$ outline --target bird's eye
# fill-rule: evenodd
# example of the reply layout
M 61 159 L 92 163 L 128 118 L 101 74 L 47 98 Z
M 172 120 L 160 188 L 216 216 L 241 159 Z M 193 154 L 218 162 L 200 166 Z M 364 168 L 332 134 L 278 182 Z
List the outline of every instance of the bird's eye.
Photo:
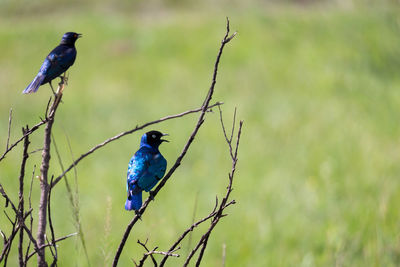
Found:
M 156 135 L 153 134 L 152 137 L 154 140 L 156 137 Z
M 77 36 L 77 34 L 74 34 L 75 39 Z

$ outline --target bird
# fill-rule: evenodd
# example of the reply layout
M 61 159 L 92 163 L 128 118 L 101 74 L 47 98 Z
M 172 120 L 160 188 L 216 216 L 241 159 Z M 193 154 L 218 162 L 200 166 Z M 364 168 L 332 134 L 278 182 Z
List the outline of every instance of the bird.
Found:
M 83 35 L 78 33 L 72 32 L 66 32 L 63 36 L 59 45 L 51 51 L 45 59 L 38 73 L 31 83 L 30 83 L 22 93 L 25 94 L 31 93 L 35 93 L 41 85 L 49 83 L 52 90 L 55 95 L 55 93 L 51 83 L 52 80 L 58 77 L 67 70 L 71 66 L 73 65 L 76 58 L 77 50 L 76 52 L 75 44 L 76 40 Z
M 149 192 L 163 177 L 165 173 L 167 165 L 167 161 L 159 151 L 159 147 L 161 143 L 170 141 L 161 138 L 168 135 L 154 130 L 146 133 L 141 137 L 140 146 L 129 162 L 127 174 L 127 199 L 125 205 L 125 210 L 133 210 L 137 213 L 142 205 L 142 190 Z

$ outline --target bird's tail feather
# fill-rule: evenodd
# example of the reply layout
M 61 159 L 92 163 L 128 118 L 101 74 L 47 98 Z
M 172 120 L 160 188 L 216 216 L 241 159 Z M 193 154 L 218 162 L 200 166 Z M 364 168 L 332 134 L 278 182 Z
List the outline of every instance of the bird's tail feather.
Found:
M 41 84 L 45 78 L 45 75 L 39 73 L 34 79 L 27 87 L 22 93 L 25 94 L 31 93 L 35 93 L 38 89 Z
M 125 209 L 128 210 L 138 210 L 141 208 L 142 204 L 142 192 L 132 195 L 129 195 L 126 201 L 125 205 Z

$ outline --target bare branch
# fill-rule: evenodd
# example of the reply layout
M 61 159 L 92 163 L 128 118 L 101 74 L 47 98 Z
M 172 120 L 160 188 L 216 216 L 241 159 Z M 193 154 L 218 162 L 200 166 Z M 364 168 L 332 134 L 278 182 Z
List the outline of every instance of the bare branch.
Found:
M 51 265 L 51 266 L 55 266 L 56 262 L 54 261 L 55 255 L 54 251 L 53 250 L 52 246 L 49 246 L 50 251 L 53 257 L 53 261 Z M 47 244 L 51 244 L 50 240 L 49 240 L 47 235 L 45 235 L 45 238 L 47 242 Z
M 32 210 L 31 195 L 32 197 L 33 179 L 35 174 L 36 166 L 35 164 L 32 173 L 30 187 L 28 199 L 29 205 L 29 209 Z M 28 254 L 30 249 L 31 241 L 32 240 L 29 240 L 26 251 L 25 256 L 25 264 L 27 263 L 28 259 Z M 32 233 L 33 223 L 33 218 L 32 213 L 29 214 L 30 218 L 30 228 L 29 228 Z
M 230 139 L 230 143 L 231 143 L 233 138 L 234 132 L 236 121 L 236 114 L 237 108 L 235 107 L 233 119 L 232 125 L 232 129 Z
M 18 211 L 14 204 L 8 196 L 5 191 L 1 183 L 0 184 L 0 193 L 3 197 L 4 199 L 5 197 L 6 203 L 5 205 L 7 208 L 8 204 L 11 204 L 11 206 L 15 213 L 18 214 Z
M 225 196 L 222 201 L 215 215 L 209 228 L 201 238 L 195 247 L 191 252 L 187 258 L 183 266 L 187 266 L 194 255 L 201 246 L 202 248 L 200 254 L 196 263 L 196 266 L 199 266 L 201 262 L 210 234 L 218 223 L 220 219 L 227 215 L 223 214 L 224 209 L 230 205 L 235 203 L 235 201 L 228 202 L 229 196 L 232 191 L 233 179 L 236 168 L 237 161 L 238 161 L 237 157 L 237 153 L 243 124 L 243 121 L 240 121 L 235 150 L 234 156 L 232 159 L 232 167 L 231 171 L 228 176 L 229 178 L 229 182 Z M 231 143 L 228 142 L 231 151 Z
M 34 150 L 30 152 L 29 153 L 29 154 L 33 154 L 38 152 L 43 151 L 43 148 L 39 148 Z
M 185 116 L 190 114 L 195 113 L 202 111 L 202 108 L 199 108 L 187 111 L 178 114 L 172 115 L 167 116 L 144 124 L 139 126 L 138 125 L 134 128 L 116 135 L 116 136 L 109 138 L 101 143 L 95 146 L 87 152 L 83 154 L 78 158 L 61 174 L 56 178 L 51 186 L 54 187 L 65 175 L 68 172 L 77 165 L 80 161 L 94 152 L 98 149 L 103 147 L 109 143 L 119 139 L 124 136 L 128 135 L 152 125 L 157 124 L 169 120 Z M 224 103 L 218 102 L 214 104 L 209 106 L 208 109 L 209 110 L 216 106 L 222 105 Z
M 201 245 L 201 248 L 200 253 L 196 262 L 196 266 L 200 266 L 201 261 L 203 257 L 205 249 L 206 249 L 210 235 L 210 233 L 209 233 L 204 240 Z
M 12 228 L 11 233 L 9 237 L 3 247 L 2 251 L 0 255 L 0 263 L 4 258 L 4 266 L 8 265 L 7 264 L 7 262 L 8 256 L 11 250 L 12 243 L 17 233 L 20 229 L 18 225 L 17 227 L 16 224 L 17 218 L 16 218 L 14 223 L 11 224 L 13 225 Z M 2 232 L 3 238 L 6 236 Z
M 39 248 L 42 249 L 43 249 L 50 246 L 55 246 L 53 245 L 68 238 L 74 236 L 75 236 L 79 233 L 73 233 L 68 235 L 67 235 L 63 237 L 59 238 L 55 240 L 54 239 L 54 244 L 52 243 L 46 244 L 43 246 Z M 30 253 L 27 258 L 27 260 L 28 260 L 37 253 L 37 251 L 33 251 L 35 252 Z
M 137 267 L 142 267 L 144 263 L 148 257 L 149 256 L 152 258 L 153 264 L 155 267 L 159 266 L 158 265 L 154 257 L 153 258 L 153 254 L 158 254 L 167 256 L 180 257 L 180 255 L 175 253 L 172 253 L 180 249 L 180 247 L 177 248 L 171 251 L 166 252 L 160 251 L 156 251 L 157 247 L 150 251 L 146 246 L 148 239 L 147 239 L 145 243 L 140 242 L 140 240 L 138 240 L 138 243 L 142 246 L 144 247 L 147 252 L 148 253 L 144 253 L 142 258 L 139 262 L 139 264 L 136 264 L 135 260 L 134 262 Z
M 52 266 L 56 265 L 58 258 L 57 247 L 55 241 L 55 236 L 54 229 L 51 216 L 51 193 L 52 189 L 53 188 L 49 187 L 48 200 L 48 215 L 49 225 L 51 233 L 51 241 L 53 245 L 54 249 L 54 253 L 52 253 L 53 257 L 53 261 Z M 54 178 L 54 176 L 52 176 L 51 180 L 51 184 Z M 48 243 L 50 243 L 49 241 Z
M 51 133 L 57 108 L 61 100 L 62 96 L 62 90 L 64 86 L 64 77 L 59 84 L 58 93 L 56 95 L 48 112 L 48 116 L 47 117 L 48 121 L 45 128 L 44 141 L 42 156 L 41 173 L 40 186 L 41 190 L 39 206 L 38 221 L 38 225 L 37 238 L 38 246 L 41 248 L 38 253 L 38 266 L 48 266 L 45 258 L 45 251 L 42 247 L 46 244 L 45 239 L 45 235 L 47 220 L 47 204 L 49 191 L 48 176 L 48 172 L 50 159 L 50 155 Z
M 6 244 L 8 239 L 7 238 L 5 234 L 1 229 L 0 232 L 1 237 L 2 235 L 3 241 L 3 245 L 5 245 Z
M 19 139 L 14 143 L 9 146 L 0 158 L 0 161 L 4 159 L 7 154 L 23 140 L 24 140 L 25 137 L 30 135 L 38 129 L 39 129 L 39 127 L 47 123 L 47 119 L 43 120 L 35 125 L 28 131 Z
M 187 228 L 174 244 L 171 246 L 167 253 L 172 253 L 181 242 L 186 236 L 186 235 L 194 230 L 197 226 L 213 217 L 214 216 L 216 215 L 216 209 L 218 205 L 218 198 L 216 198 L 216 203 L 213 210 L 210 214 L 205 217 L 194 223 L 188 228 Z M 160 265 L 160 267 L 164 266 L 165 263 L 169 256 L 168 254 L 161 260 Z
M 13 221 L 5 210 L 3 210 L 4 213 L 6 217 L 13 226 L 15 226 L 16 222 L 13 222 Z
M 28 147 L 30 143 L 29 138 L 29 136 L 26 136 L 24 140 L 24 144 L 23 155 L 20 169 L 19 184 L 19 203 L 18 207 L 19 213 L 18 218 L 20 224 L 25 222 L 23 218 L 22 219 L 24 212 L 24 182 L 25 170 L 26 162 L 29 156 L 28 151 Z M 18 257 L 20 266 L 24 266 L 23 247 L 23 242 L 24 232 L 20 230 L 19 234 Z M 23 135 L 30 129 L 26 125 L 26 129 L 22 127 L 22 131 Z
M 145 253 L 142 258 L 141 261 L 140 261 L 138 266 L 143 266 L 144 263 L 148 256 L 150 255 L 150 256 L 155 267 L 159 266 L 158 265 L 157 262 L 153 256 L 152 254 Z M 147 238 L 145 243 L 143 243 L 139 240 L 136 242 L 139 244 L 148 252 L 150 252 L 147 247 L 146 245 L 147 245 L 148 240 Z M 157 247 L 155 248 L 154 249 L 154 250 L 158 248 Z
M 159 254 L 167 256 L 180 257 L 180 256 L 181 255 L 170 252 L 167 252 L 152 250 L 152 251 L 147 252 L 149 253 L 145 253 L 146 255 Z M 180 247 L 179 247 L 174 250 L 175 251 L 176 251 L 180 249 Z
M 120 256 L 124 246 L 132 228 L 136 223 L 141 216 L 145 211 L 150 202 L 164 186 L 171 176 L 180 165 L 182 161 L 198 132 L 204 121 L 206 112 L 209 108 L 209 104 L 212 98 L 214 91 L 220 59 L 222 55 L 223 50 L 225 46 L 230 40 L 226 40 L 229 33 L 229 20 L 227 20 L 227 32 L 222 42 L 215 62 L 212 80 L 211 85 L 202 106 L 200 115 L 194 129 L 182 151 L 180 155 L 177 159 L 174 164 L 168 172 L 160 182 L 156 189 L 151 193 L 151 197 L 148 197 L 142 206 L 134 217 L 128 225 L 119 246 L 113 262 L 113 266 L 116 267 Z
M 220 107 L 217 108 L 219 108 L 220 118 L 221 125 L 225 139 L 228 145 L 231 158 L 234 159 L 234 157 L 232 143 L 233 136 L 236 122 L 236 106 L 235 108 L 233 118 L 231 133 L 230 137 L 228 138 L 224 124 L 223 120 L 222 111 Z
M 24 229 L 28 236 L 30 240 L 33 244 L 35 248 L 35 253 L 39 251 L 39 249 L 36 239 L 34 238 L 31 230 L 27 228 L 28 227 L 24 224 L 23 224 L 20 226 Z M 27 263 L 27 261 L 24 262 Z

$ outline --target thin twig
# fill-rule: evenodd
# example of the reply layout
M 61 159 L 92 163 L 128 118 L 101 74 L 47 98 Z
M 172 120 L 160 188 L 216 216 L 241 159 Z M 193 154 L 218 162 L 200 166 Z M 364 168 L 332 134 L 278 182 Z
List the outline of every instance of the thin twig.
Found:
M 51 241 L 54 246 L 52 247 L 54 247 L 53 260 L 52 266 L 56 265 L 58 258 L 57 247 L 55 241 L 55 236 L 54 229 L 51 216 L 51 195 L 52 189 L 53 188 L 49 187 L 48 200 L 48 215 L 49 225 L 51 233 Z M 52 182 L 54 178 L 54 176 L 52 176 L 51 181 Z
M 63 237 L 59 238 L 54 241 L 55 244 L 66 239 L 73 236 L 75 236 L 79 233 L 74 233 L 67 235 Z M 35 251 L 34 251 L 28 255 L 27 259 L 29 260 L 29 259 L 37 253 L 36 249 Z M 45 245 L 40 247 L 40 249 L 43 249 L 50 246 L 53 246 L 54 244 L 45 244 Z
M 188 228 L 187 228 L 174 244 L 171 246 L 167 253 L 172 253 L 181 242 L 186 236 L 187 234 L 191 232 L 198 226 L 211 218 L 216 215 L 216 210 L 218 206 L 218 200 L 216 197 L 216 203 L 213 210 L 210 214 L 205 217 L 194 223 Z M 161 260 L 160 265 L 160 267 L 164 266 L 165 263 L 169 256 L 168 254 Z
M 180 257 L 180 255 L 179 254 L 167 252 L 161 251 L 151 250 L 153 251 L 149 251 L 148 253 L 144 253 L 147 255 L 158 254 L 169 256 L 176 257 Z M 173 251 L 175 251 L 180 249 L 180 247 L 178 247 L 178 248 Z
M 236 121 L 236 117 L 237 109 L 235 106 L 234 112 L 232 126 L 231 137 L 230 135 L 229 143 L 231 143 L 233 138 Z
M 10 145 L 2 155 L 0 158 L 0 161 L 4 159 L 7 154 L 23 140 L 24 140 L 25 137 L 30 135 L 38 129 L 39 129 L 39 127 L 47 123 L 48 119 L 47 118 L 43 120 L 35 125 L 19 139 L 14 143 Z
M 12 243 L 16 235 L 20 229 L 19 225 L 17 226 L 16 227 L 17 217 L 15 220 L 15 223 L 11 224 L 13 225 L 12 228 L 11 233 L 8 239 L 6 244 L 4 246 L 1 254 L 0 255 L 0 263 L 4 258 L 4 266 L 7 266 L 7 261 L 9 254 L 11 250 Z
M 33 179 L 35 174 L 36 166 L 35 164 L 32 173 L 30 187 L 28 199 L 29 205 L 29 209 L 32 210 L 32 204 L 31 200 L 33 184 Z M 29 240 L 26 251 L 25 256 L 25 264 L 27 263 L 28 259 L 28 254 L 30 249 L 31 241 L 32 240 Z M 31 212 L 30 214 L 30 231 L 32 231 L 33 227 L 33 217 Z
M 223 131 L 224 136 L 229 148 L 229 152 L 232 159 L 234 158 L 233 152 L 232 141 L 233 136 L 234 132 L 235 125 L 236 119 L 236 107 L 235 107 L 233 119 L 232 125 L 231 136 L 228 138 L 224 124 L 223 120 L 222 111 L 220 107 L 218 107 L 219 109 L 221 126 Z
M 43 148 L 39 148 L 34 150 L 30 152 L 29 153 L 29 154 L 33 154 L 38 152 L 43 151 Z
M 158 254 L 167 256 L 171 257 L 180 257 L 180 255 L 175 253 L 172 253 L 180 249 L 180 247 L 177 248 L 170 252 L 159 251 L 155 250 L 157 249 L 157 247 L 150 251 L 148 249 L 146 246 L 147 242 L 147 239 L 146 241 L 143 245 L 138 239 L 138 243 L 144 247 L 147 252 L 148 253 L 144 253 L 142 258 L 139 262 L 139 264 L 136 264 L 136 262 L 134 260 L 136 267 L 142 267 L 144 264 L 149 255 L 152 258 L 153 264 L 156 267 L 158 266 L 156 261 L 153 256 L 154 254 Z
M 190 114 L 195 113 L 202 111 L 202 108 L 198 108 L 192 110 L 186 111 L 178 114 L 172 115 L 167 116 L 141 125 L 138 125 L 134 128 L 116 135 L 116 136 L 109 138 L 101 143 L 95 146 L 75 160 L 71 165 L 56 178 L 51 186 L 54 187 L 65 175 L 68 172 L 77 165 L 80 161 L 94 152 L 98 149 L 103 147 L 109 143 L 119 139 L 124 136 L 128 135 L 152 125 L 157 124 L 169 120 L 182 117 Z M 218 102 L 214 104 L 209 106 L 208 109 L 209 110 L 216 106 L 222 105 L 224 103 Z
M 25 170 L 26 162 L 29 156 L 28 152 L 28 148 L 30 143 L 29 138 L 29 136 L 26 136 L 24 140 L 24 144 L 23 155 L 20 169 L 19 184 L 19 203 L 18 207 L 19 213 L 18 212 L 19 223 L 23 223 L 24 205 L 24 182 Z M 20 266 L 24 266 L 23 247 L 23 242 L 24 232 L 20 231 L 19 235 L 18 256 Z M 23 136 L 29 130 L 28 125 L 26 128 L 27 129 L 23 128 L 22 129 Z
M 159 266 L 158 265 L 157 262 L 153 256 L 152 254 L 145 253 L 142 259 L 139 264 L 139 266 L 142 266 L 148 255 L 149 257 L 149 254 L 155 267 Z M 145 243 L 143 243 L 139 240 L 136 242 L 139 244 L 148 252 L 150 252 L 146 245 L 147 245 L 148 240 L 147 238 Z M 156 246 L 156 248 L 154 250 L 158 248 Z
M 204 253 L 205 250 L 207 246 L 210 235 L 210 233 L 209 233 L 204 240 L 201 245 L 201 249 L 197 260 L 196 262 L 196 266 L 200 266 L 200 264 L 202 260 Z
M 6 201 L 6 205 L 5 205 L 7 208 L 8 204 L 10 204 L 12 208 L 16 215 L 17 213 L 18 215 L 18 211 L 14 204 L 8 196 L 5 191 L 4 188 L 0 182 L 0 193 Z
M 16 222 L 13 222 L 13 221 L 5 210 L 3 210 L 4 213 L 6 217 L 11 224 L 15 226 L 16 224 Z
M 200 265 L 210 234 L 218 223 L 220 219 L 226 216 L 223 212 L 225 208 L 226 208 L 230 205 L 235 203 L 235 201 L 228 202 L 229 196 L 232 191 L 233 179 L 236 168 L 236 165 L 238 160 L 237 155 L 239 143 L 241 135 L 242 125 L 243 127 L 243 121 L 240 121 L 236 144 L 236 148 L 232 160 L 232 167 L 231 171 L 228 176 L 229 178 L 229 182 L 225 196 L 222 201 L 216 214 L 213 218 L 212 222 L 210 226 L 207 231 L 203 235 L 195 247 L 191 252 L 187 258 L 183 266 L 187 266 L 194 255 L 201 246 L 202 248 L 200 254 L 196 263 L 196 267 Z M 228 145 L 231 146 L 231 144 Z
M 12 108 L 10 108 L 9 117 L 8 129 L 8 133 L 6 145 L 6 149 L 7 151 L 9 147 L 10 133 L 11 129 L 12 115 Z
M 50 251 L 53 257 L 53 263 L 51 265 L 52 267 L 55 263 L 54 260 L 55 254 L 53 250 L 53 246 L 49 246 Z M 47 244 L 51 244 L 50 240 L 49 240 L 47 235 L 45 235 L 45 238 L 47 242 Z

